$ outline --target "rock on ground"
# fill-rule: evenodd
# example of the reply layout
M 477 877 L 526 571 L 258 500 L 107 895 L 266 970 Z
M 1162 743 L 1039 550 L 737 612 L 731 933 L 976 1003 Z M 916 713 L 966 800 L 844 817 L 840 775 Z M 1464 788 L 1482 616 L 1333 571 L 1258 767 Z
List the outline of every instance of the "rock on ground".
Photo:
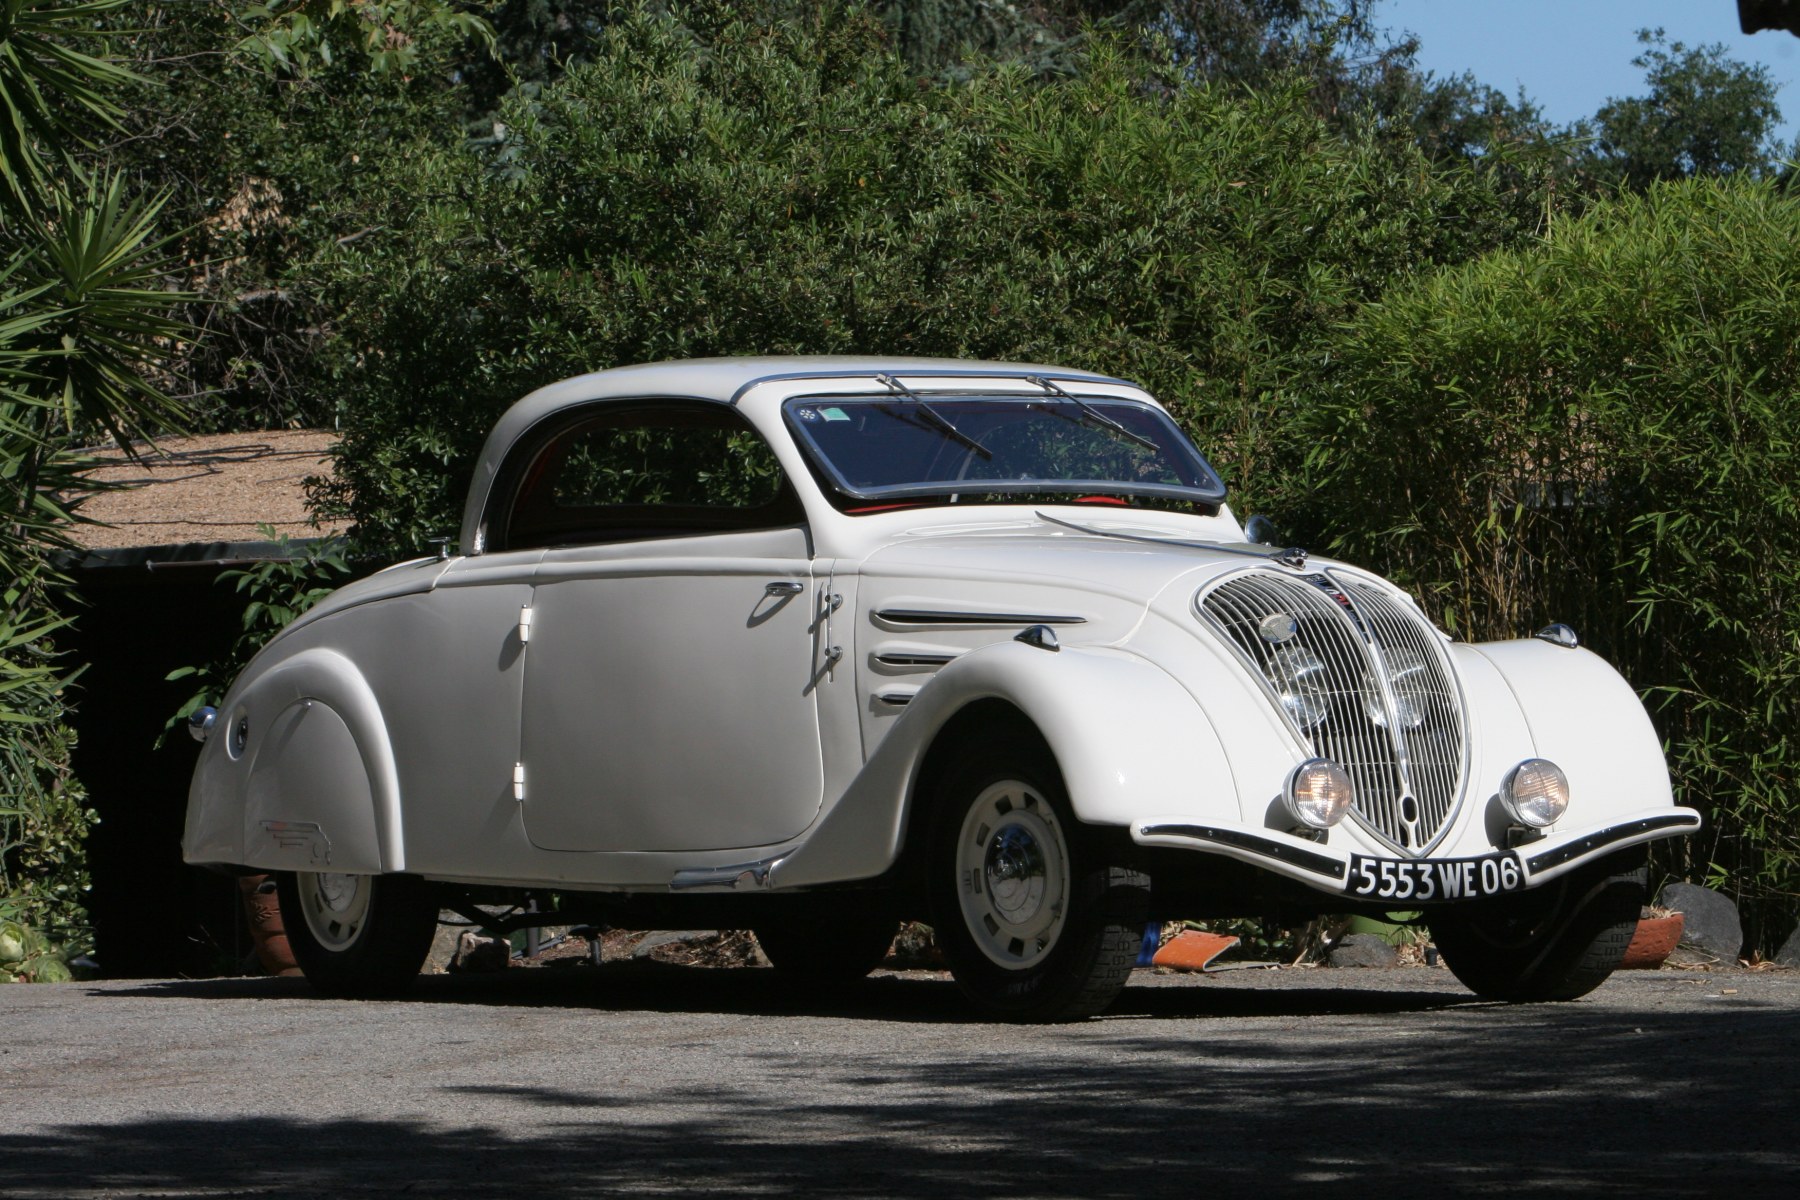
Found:
M 1355 933 L 1343 937 L 1326 956 L 1325 962 L 1328 967 L 1370 967 L 1381 968 L 1397 966 L 1398 954 L 1394 946 L 1379 934 L 1365 933 Z
M 1798 928 L 1787 939 L 1775 956 L 1773 961 L 1780 966 L 1800 968 L 1800 928 Z
M 1660 906 L 1684 913 L 1683 945 L 1697 948 L 1729 965 L 1736 964 L 1743 948 L 1744 934 L 1736 905 L 1721 893 L 1698 885 L 1683 883 L 1671 883 L 1663 888 L 1659 901 Z

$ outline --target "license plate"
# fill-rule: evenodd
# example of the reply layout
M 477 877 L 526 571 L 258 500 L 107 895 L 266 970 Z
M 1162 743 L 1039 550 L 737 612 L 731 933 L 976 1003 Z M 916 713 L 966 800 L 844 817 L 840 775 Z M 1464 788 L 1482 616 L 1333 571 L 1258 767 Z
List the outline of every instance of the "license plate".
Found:
M 1508 852 L 1474 858 L 1428 860 L 1392 860 L 1352 854 L 1345 891 L 1351 898 L 1427 902 L 1492 897 L 1523 889 L 1524 875 L 1517 853 Z

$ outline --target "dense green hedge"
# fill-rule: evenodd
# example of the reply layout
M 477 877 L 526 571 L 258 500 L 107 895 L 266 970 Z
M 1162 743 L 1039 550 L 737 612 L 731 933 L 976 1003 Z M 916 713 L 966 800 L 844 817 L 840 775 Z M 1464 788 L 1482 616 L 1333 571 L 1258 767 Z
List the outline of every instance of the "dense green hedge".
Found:
M 531 106 L 509 110 L 510 133 L 497 157 L 423 149 L 385 163 L 368 223 L 384 230 L 344 248 L 331 304 L 340 333 L 334 389 L 344 416 L 341 485 L 325 498 L 356 519 L 363 548 L 394 552 L 453 529 L 466 468 L 497 412 L 530 387 L 580 371 L 663 358 L 754 352 L 888 352 L 1062 361 L 1142 380 L 1173 402 L 1234 478 L 1255 490 L 1293 461 L 1282 447 L 1294 380 L 1313 370 L 1322 336 L 1364 301 L 1418 266 L 1459 260 L 1515 237 L 1530 198 L 1476 170 L 1436 166 L 1408 145 L 1348 141 L 1321 122 L 1301 85 L 1255 94 L 1229 87 L 1164 87 L 1142 63 L 1100 47 L 1079 78 L 1046 85 L 1022 73 L 990 68 L 957 87 L 924 87 L 889 50 L 873 19 L 821 11 L 813 26 L 753 23 L 700 31 L 647 15 L 613 25 L 591 58 Z
M 1693 181 L 1662 186 L 1555 225 L 1540 242 L 1412 281 L 1358 314 L 1335 346 L 1336 366 L 1304 416 L 1319 452 L 1291 507 L 1304 529 L 1333 548 L 1418 587 L 1448 625 L 1475 638 L 1519 636 L 1552 620 L 1567 620 L 1647 694 L 1666 738 L 1680 798 L 1707 811 L 1712 823 L 1682 867 L 1695 878 L 1722 879 L 1743 897 L 1765 948 L 1787 933 L 1800 887 L 1800 823 L 1796 823 L 1800 656 L 1800 485 L 1794 466 L 1800 402 L 1800 208 L 1772 184 Z

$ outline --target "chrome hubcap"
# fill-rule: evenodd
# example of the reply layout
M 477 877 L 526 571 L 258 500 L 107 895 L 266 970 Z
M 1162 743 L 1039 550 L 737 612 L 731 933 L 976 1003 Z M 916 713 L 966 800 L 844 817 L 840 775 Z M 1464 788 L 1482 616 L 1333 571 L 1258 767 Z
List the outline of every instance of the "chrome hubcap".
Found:
M 1056 814 L 1044 798 L 1022 781 L 1008 780 L 991 785 L 976 798 L 964 820 L 957 849 L 958 894 L 965 925 L 987 959 L 1006 969 L 1021 970 L 1034 966 L 1053 949 L 1066 921 L 1069 869 L 1065 834 Z
M 296 880 L 302 907 L 309 931 L 321 947 L 338 952 L 347 949 L 358 940 L 367 922 L 372 884 L 372 877 L 352 874 L 299 872 Z

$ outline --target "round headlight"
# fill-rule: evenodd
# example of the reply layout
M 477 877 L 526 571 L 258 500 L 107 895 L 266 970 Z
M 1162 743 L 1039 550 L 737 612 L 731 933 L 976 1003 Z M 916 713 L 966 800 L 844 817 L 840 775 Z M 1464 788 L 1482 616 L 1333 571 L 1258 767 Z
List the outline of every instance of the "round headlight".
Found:
M 1548 826 L 1560 818 L 1566 810 L 1569 799 L 1569 786 L 1566 776 L 1554 763 L 1543 759 L 1534 758 L 1525 760 L 1513 768 L 1503 780 L 1500 791 L 1500 798 L 1508 814 L 1521 824 L 1535 828 Z
M 1415 650 L 1403 646 L 1386 651 L 1384 657 L 1395 705 L 1395 716 L 1401 730 L 1417 729 L 1424 722 L 1431 699 L 1431 677 L 1424 657 Z M 1361 689 L 1364 708 L 1371 721 L 1380 727 L 1387 727 L 1388 717 L 1379 686 L 1373 677 L 1365 675 Z
M 1329 713 L 1329 695 L 1325 663 L 1313 650 L 1301 644 L 1287 644 L 1275 648 L 1269 655 L 1266 672 L 1282 706 L 1300 729 L 1308 730 L 1320 724 Z
M 1353 791 L 1350 778 L 1344 769 L 1329 760 L 1314 758 L 1301 763 L 1290 776 L 1284 789 L 1284 798 L 1287 808 L 1296 821 L 1311 828 L 1324 829 L 1337 824 L 1349 810 L 1353 799 Z

